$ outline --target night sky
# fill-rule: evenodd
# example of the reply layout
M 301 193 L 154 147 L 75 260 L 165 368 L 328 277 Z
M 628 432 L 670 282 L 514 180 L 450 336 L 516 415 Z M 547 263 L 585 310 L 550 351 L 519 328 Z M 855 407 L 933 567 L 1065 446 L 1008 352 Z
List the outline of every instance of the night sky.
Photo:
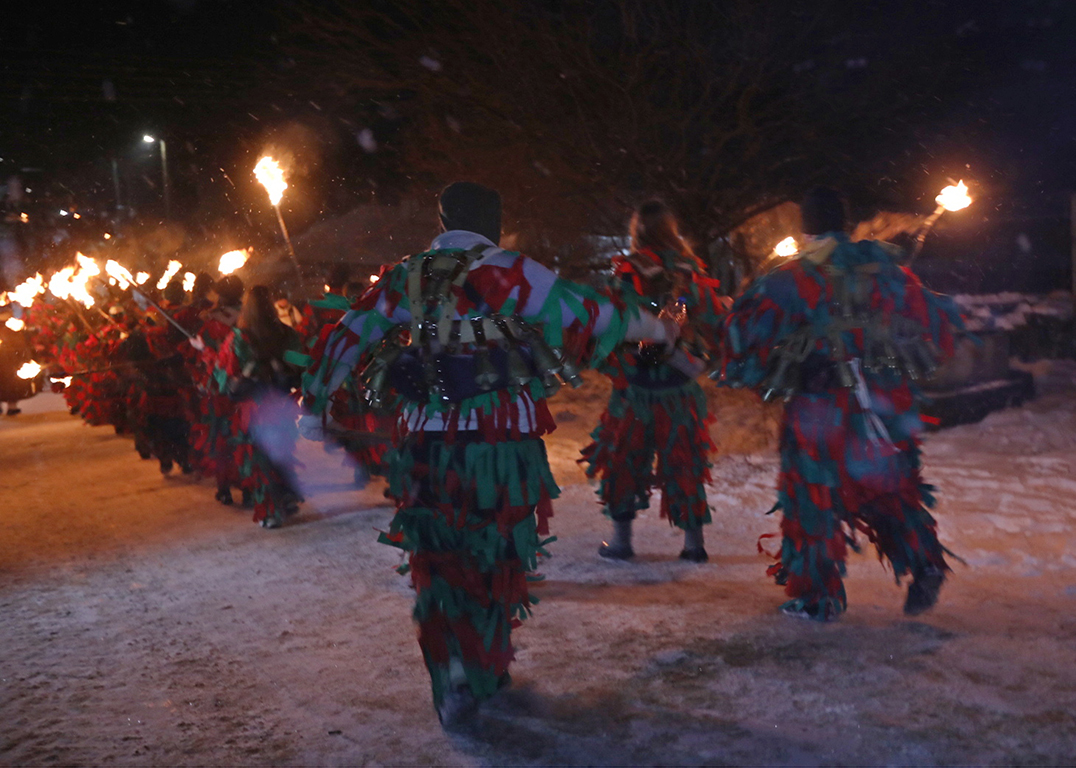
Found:
M 114 158 L 152 185 L 152 161 L 139 139 L 145 131 L 169 137 L 179 199 L 194 207 L 208 183 L 225 184 L 224 174 L 247 166 L 276 125 L 292 120 L 334 122 L 319 129 L 347 142 L 328 159 L 327 178 L 334 184 L 358 186 L 350 158 L 362 155 L 355 132 L 322 114 L 322 105 L 305 97 L 301 79 L 296 81 L 288 51 L 291 3 L 229 0 L 130 0 L 92 3 L 23 3 L 7 14 L 0 32 L 3 77 L 0 95 L 0 175 L 27 168 L 47 186 L 111 195 L 104 170 Z M 912 150 L 922 149 L 924 167 L 939 154 L 959 154 L 984 187 L 1002 186 L 1014 210 L 1057 210 L 1067 196 L 1076 167 L 1076 116 L 1071 85 L 1076 79 L 1074 4 L 1051 0 L 1014 3 L 961 1 L 923 4 L 925 9 L 942 7 L 955 45 L 972 46 L 997 63 L 996 72 L 944 107 L 943 119 L 929 126 L 931 140 L 908 140 Z M 905 42 L 928 62 L 938 53 L 911 37 Z M 842 49 L 855 54 L 856 39 L 841 42 Z M 870 76 L 869 57 L 878 53 L 864 49 L 866 78 Z M 973 147 L 961 138 L 973 127 Z M 886 82 L 877 87 L 899 89 L 900 83 Z

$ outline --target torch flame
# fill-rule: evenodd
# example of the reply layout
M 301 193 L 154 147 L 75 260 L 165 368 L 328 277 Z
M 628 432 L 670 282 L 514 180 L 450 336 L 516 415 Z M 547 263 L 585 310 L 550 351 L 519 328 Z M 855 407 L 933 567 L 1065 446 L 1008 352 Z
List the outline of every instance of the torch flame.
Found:
M 42 367 L 36 362 L 31 360 L 20 367 L 16 373 L 17 376 L 22 379 L 27 380 L 36 378 L 42 372 Z
M 250 253 L 246 250 L 234 250 L 226 253 L 220 257 L 218 269 L 222 275 L 227 275 L 232 273 L 243 266 L 247 261 Z
M 145 284 L 149 280 L 150 276 L 149 273 L 139 271 L 135 276 L 135 280 L 136 284 L 141 285 Z
M 105 268 L 105 272 L 118 284 L 121 289 L 128 289 L 134 282 L 134 277 L 127 269 L 114 260 L 109 259 L 106 263 Z
M 790 257 L 796 254 L 799 250 L 798 245 L 794 237 L 790 236 L 784 239 L 777 244 L 774 249 L 774 253 L 778 256 L 783 257 Z
M 9 329 L 13 331 L 21 331 L 25 326 L 24 321 L 18 318 L 12 317 L 5 322 L 5 326 Z
M 158 290 L 164 290 L 173 277 L 177 274 L 182 267 L 182 264 L 176 260 L 170 260 L 164 273 L 157 283 L 156 286 Z
M 272 205 L 277 206 L 281 199 L 284 191 L 288 186 L 284 178 L 284 173 L 279 163 L 271 157 L 265 156 L 260 159 L 254 169 L 254 174 L 259 182 L 265 187 Z
M 56 297 L 62 300 L 70 298 L 73 282 L 72 278 L 75 273 L 75 267 L 66 267 L 52 274 L 49 283 L 49 291 Z
M 196 275 L 191 272 L 185 272 L 182 285 L 184 292 L 192 292 L 196 280 Z
M 14 289 L 9 295 L 10 300 L 15 302 L 26 308 L 31 307 L 36 296 L 45 292 L 44 280 L 39 272 L 32 278 L 28 279 Z
M 968 194 L 968 188 L 962 180 L 955 185 L 951 185 L 944 188 L 936 198 L 936 203 L 942 208 L 951 212 L 960 210 L 966 208 L 972 203 L 972 199 Z
M 81 302 L 86 308 L 93 307 L 94 299 L 88 292 L 86 286 L 90 277 L 100 274 L 101 270 L 96 262 L 80 253 L 76 253 L 78 268 L 68 266 L 53 274 L 50 278 L 48 287 L 50 292 L 56 297 L 62 300 L 73 299 Z

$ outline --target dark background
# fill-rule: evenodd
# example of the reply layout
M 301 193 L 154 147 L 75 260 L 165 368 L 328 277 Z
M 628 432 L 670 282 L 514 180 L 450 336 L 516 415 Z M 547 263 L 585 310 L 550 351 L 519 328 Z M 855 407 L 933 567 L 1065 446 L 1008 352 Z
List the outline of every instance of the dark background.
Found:
M 1072 82 L 1076 81 L 1073 4 L 1056 0 L 1019 2 L 716 2 L 712 13 L 691 2 L 377 3 L 313 3 L 152 0 L 143 2 L 35 3 L 5 11 L 0 42 L 0 180 L 17 176 L 26 194 L 8 204 L 31 217 L 16 233 L 27 265 L 69 257 L 70 246 L 93 248 L 103 228 L 142 234 L 165 221 L 158 145 L 141 142 L 144 132 L 167 141 L 174 233 L 167 247 L 214 249 L 230 242 L 278 248 L 275 220 L 249 170 L 263 151 L 283 158 L 292 184 L 282 207 L 294 235 L 364 204 L 427 206 L 437 188 L 463 174 L 503 190 L 508 224 L 529 251 L 555 262 L 591 235 L 618 234 L 632 204 L 653 193 L 664 196 L 680 211 L 700 250 L 755 214 L 824 181 L 845 188 L 857 218 L 868 218 L 879 208 L 929 214 L 936 191 L 950 179 L 965 178 L 977 200 L 971 210 L 945 217 L 921 263 L 959 261 L 960 267 L 934 269 L 945 288 L 1044 290 L 1068 286 L 1068 210 L 1076 153 Z M 729 83 L 731 96 L 704 109 L 713 87 Z M 60 209 L 85 213 L 79 221 L 58 215 Z

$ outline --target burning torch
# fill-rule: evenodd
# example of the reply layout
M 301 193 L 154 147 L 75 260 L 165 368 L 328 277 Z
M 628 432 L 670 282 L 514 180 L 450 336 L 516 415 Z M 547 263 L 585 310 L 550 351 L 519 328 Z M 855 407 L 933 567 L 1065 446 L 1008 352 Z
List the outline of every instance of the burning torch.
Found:
M 117 284 L 122 291 L 129 288 L 157 311 L 169 323 L 189 339 L 194 339 L 193 335 L 177 321 L 155 301 L 138 288 L 135 277 L 124 267 L 114 260 L 106 261 L 105 272 L 111 281 Z M 182 265 L 178 262 L 174 262 L 175 266 L 173 274 L 181 269 Z M 172 262 L 168 267 L 172 269 Z
M 782 263 L 799 252 L 799 246 L 796 240 L 793 236 L 788 236 L 776 244 L 771 252 L 760 264 L 758 268 L 760 273 L 764 273 L 773 267 Z
M 229 275 L 245 265 L 249 257 L 249 250 L 244 250 L 240 249 L 227 252 L 221 256 L 218 265 L 218 271 L 223 275 Z
M 942 214 L 947 211 L 957 211 L 966 208 L 972 203 L 972 199 L 968 194 L 968 188 L 962 180 L 956 184 L 945 187 L 936 197 L 937 208 L 920 226 L 916 239 L 916 244 L 911 253 L 908 262 L 909 266 L 921 252 L 926 238 Z
M 279 224 L 291 258 L 298 274 L 301 275 L 297 258 L 288 233 L 279 205 L 284 191 L 289 186 L 285 180 L 283 170 L 278 161 L 269 156 L 264 156 L 259 160 L 254 169 L 254 174 L 258 182 L 264 186 L 276 213 Z

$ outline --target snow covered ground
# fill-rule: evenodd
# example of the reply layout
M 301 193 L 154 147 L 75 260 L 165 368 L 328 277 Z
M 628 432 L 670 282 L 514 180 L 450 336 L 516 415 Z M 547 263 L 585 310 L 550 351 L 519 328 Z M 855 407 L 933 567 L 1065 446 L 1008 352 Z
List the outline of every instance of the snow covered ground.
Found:
M 716 523 L 707 531 L 711 563 L 700 566 L 679 562 L 680 538 L 652 513 L 638 521 L 635 563 L 604 562 L 595 553 L 607 527 L 573 458 L 598 415 L 604 391 L 600 381 L 558 396 L 552 407 L 561 426 L 548 445 L 563 492 L 553 522 L 556 535 L 535 615 L 517 634 L 516 687 L 486 707 L 473 734 L 447 736 L 438 726 L 410 619 L 410 590 L 393 571 L 398 555 L 374 541 L 391 517 L 378 482 L 356 492 L 337 456 L 303 444 L 309 499 L 295 523 L 275 532 L 254 527 L 247 512 L 219 507 L 207 483 L 161 475 L 107 429 L 85 427 L 40 396 L 18 418 L 0 420 L 0 491 L 8 501 L 0 525 L 0 764 L 242 765 L 483 764 L 1066 764 L 1076 752 L 1076 364 L 1043 362 L 1033 365 L 1041 397 L 1026 406 L 930 436 L 926 450 L 927 476 L 941 491 L 937 514 L 944 542 L 962 558 L 935 611 L 914 621 L 900 615 L 903 594 L 869 551 L 850 562 L 848 615 L 828 626 L 778 616 L 781 591 L 765 579 L 755 540 L 777 525 L 768 517 L 776 466 L 772 440 L 778 412 L 743 392 L 711 392 L 721 452 L 710 492 Z
M 960 294 L 953 296 L 964 317 L 968 331 L 1012 330 L 1026 324 L 1033 315 L 1061 320 L 1071 319 L 1073 312 L 1073 295 L 1066 291 L 1057 291 L 1046 295 L 1006 292 L 998 294 Z

